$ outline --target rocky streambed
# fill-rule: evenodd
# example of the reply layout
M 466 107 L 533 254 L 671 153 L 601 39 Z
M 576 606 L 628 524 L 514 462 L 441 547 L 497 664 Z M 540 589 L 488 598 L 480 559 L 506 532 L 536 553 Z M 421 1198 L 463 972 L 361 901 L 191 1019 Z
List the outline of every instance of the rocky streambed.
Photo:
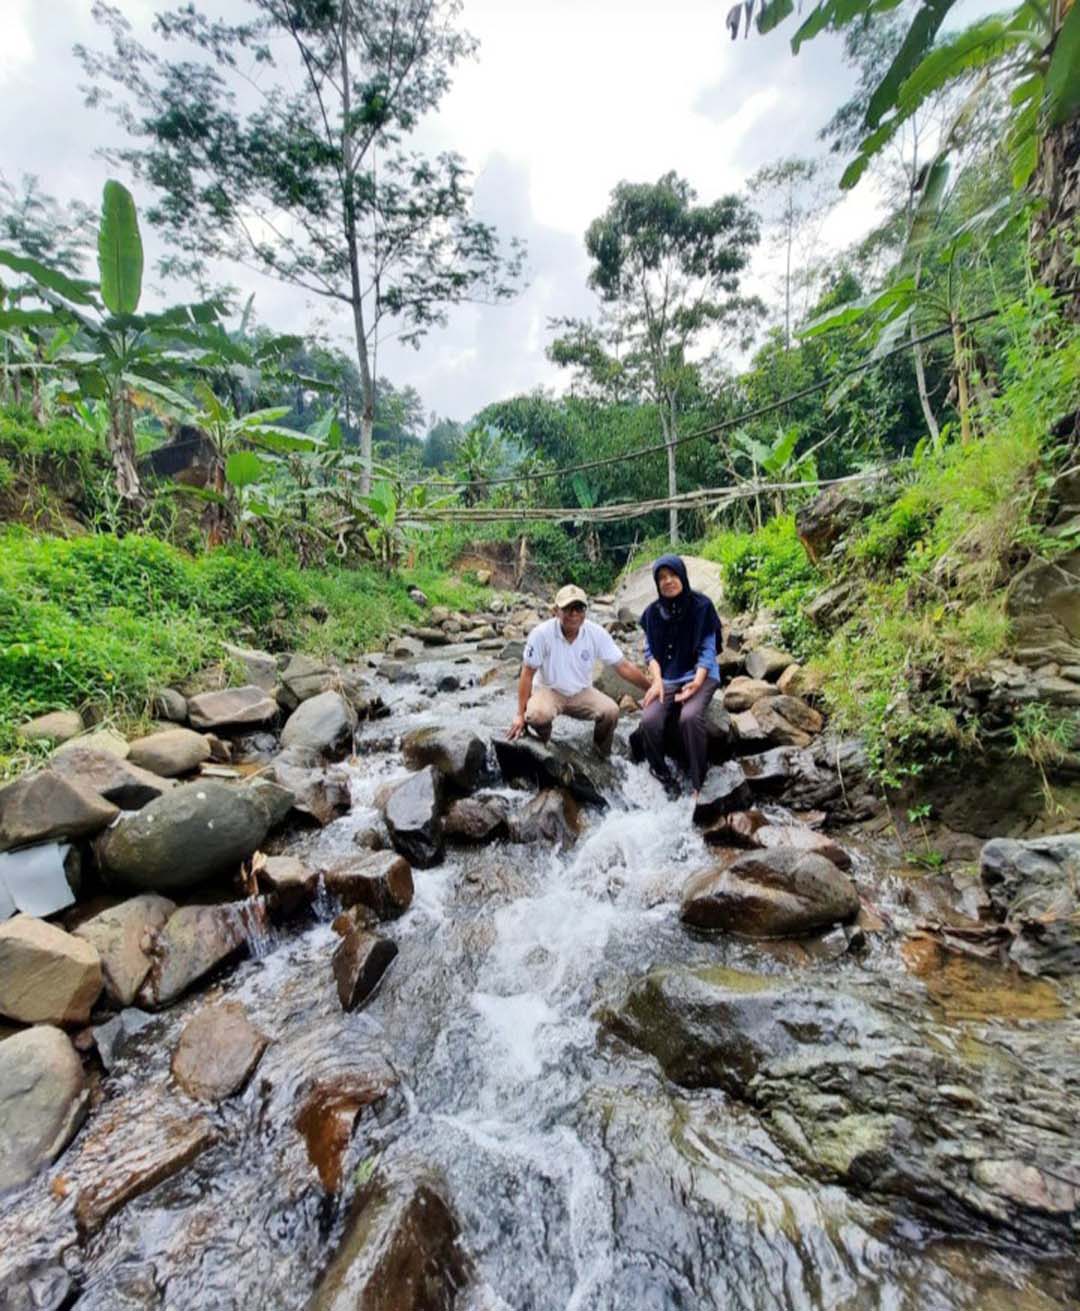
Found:
M 633 758 L 633 712 L 621 721 L 613 762 L 594 762 L 580 725 L 557 725 L 566 750 L 504 744 L 517 652 L 424 641 L 341 677 L 304 684 L 292 710 L 268 683 L 262 722 L 184 727 L 205 745 L 175 737 L 66 778 L 61 769 L 0 807 L 20 908 L 0 929 L 0 1122 L 0 1307 L 161 1308 L 761 1308 L 1057 1308 L 1077 1305 L 1080 1174 L 1077 884 L 1080 837 L 990 842 L 969 870 L 914 871 L 881 834 L 856 747 L 828 739 L 782 660 L 758 656 L 712 721 L 716 765 L 698 803 L 671 801 Z

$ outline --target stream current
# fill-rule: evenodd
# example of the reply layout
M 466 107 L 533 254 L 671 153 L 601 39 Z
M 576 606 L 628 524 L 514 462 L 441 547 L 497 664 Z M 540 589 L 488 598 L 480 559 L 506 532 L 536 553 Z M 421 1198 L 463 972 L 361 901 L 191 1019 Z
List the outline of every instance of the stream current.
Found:
M 107 1098 L 160 1088 L 181 1099 L 169 1076 L 169 1057 L 184 1024 L 210 997 L 240 1000 L 271 1043 L 244 1093 L 210 1111 L 221 1140 L 180 1174 L 130 1203 L 81 1249 L 75 1241 L 69 1202 L 60 1201 L 64 1160 L 0 1212 L 0 1263 L 63 1256 L 81 1288 L 79 1311 L 161 1308 L 171 1311 L 290 1311 L 303 1307 L 338 1240 L 349 1196 L 374 1167 L 392 1174 L 435 1173 L 458 1222 L 476 1277 L 457 1303 L 467 1311 L 668 1311 L 679 1309 L 898 1311 L 1032 1311 L 1071 1306 L 1070 1273 L 1057 1264 L 941 1236 L 894 1212 L 798 1174 L 751 1111 L 713 1090 L 690 1092 L 668 1083 L 652 1059 L 606 1036 L 596 1016 L 633 978 L 658 963 L 717 964 L 765 973 L 790 971 L 790 958 L 739 941 L 694 939 L 678 924 L 678 897 L 686 875 L 707 857 L 686 799 L 670 802 L 644 769 L 620 758 L 618 794 L 605 812 L 583 811 L 585 830 L 570 850 L 505 844 L 448 851 L 444 865 L 414 872 L 415 900 L 403 918 L 382 927 L 401 949 L 376 995 L 362 1010 L 346 1015 L 338 1003 L 330 965 L 334 906 L 322 895 L 313 918 L 254 939 L 254 954 L 216 985 L 159 1016 L 133 1039 L 102 1087 Z M 504 732 L 513 706 L 506 679 L 448 694 L 427 694 L 448 671 L 473 677 L 485 667 L 474 659 L 468 667 L 443 660 L 418 664 L 422 683 L 380 687 L 392 716 L 362 726 L 350 773 L 354 809 L 326 829 L 300 835 L 288 848 L 314 867 L 356 852 L 352 836 L 375 819 L 374 795 L 380 784 L 403 773 L 397 741 L 403 731 L 426 724 L 464 723 L 482 736 Z M 379 1109 L 364 1111 L 348 1150 L 341 1197 L 326 1195 L 295 1125 L 299 1097 L 314 1078 L 339 1079 L 385 1061 L 400 1081 Z M 799 964 L 819 976 L 900 969 L 895 950 L 877 940 L 863 958 Z M 589 744 L 581 726 L 559 720 L 556 735 Z M 856 882 L 864 882 L 872 857 L 854 850 Z

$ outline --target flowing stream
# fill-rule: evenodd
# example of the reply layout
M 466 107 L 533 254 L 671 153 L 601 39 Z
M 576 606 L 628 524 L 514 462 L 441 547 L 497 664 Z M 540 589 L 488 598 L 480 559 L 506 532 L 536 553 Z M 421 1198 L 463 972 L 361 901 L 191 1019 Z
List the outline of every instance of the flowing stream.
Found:
M 476 1278 L 458 1303 L 469 1311 L 646 1311 L 675 1308 L 1029 1311 L 1071 1306 L 1075 1273 L 1029 1256 L 942 1237 L 878 1205 L 800 1176 L 750 1111 L 714 1091 L 687 1092 L 667 1083 L 653 1060 L 605 1036 L 597 1017 L 633 977 L 659 962 L 721 963 L 759 972 L 898 970 L 895 949 L 875 944 L 862 959 L 802 961 L 741 942 L 696 940 L 678 925 L 678 889 L 706 852 L 691 823 L 689 800 L 670 802 L 644 769 L 621 760 L 619 794 L 606 812 L 585 811 L 586 830 L 570 850 L 500 843 L 473 850 L 449 849 L 444 865 L 414 874 L 417 895 L 407 915 L 384 928 L 401 950 L 375 997 L 356 1014 L 341 1013 L 331 971 L 333 905 L 323 894 L 307 922 L 258 935 L 257 952 L 211 989 L 159 1016 L 134 1039 L 103 1087 L 110 1096 L 167 1085 L 170 1052 L 184 1023 L 211 995 L 240 1000 L 272 1042 L 246 1091 L 209 1113 L 222 1135 L 217 1145 L 174 1178 L 128 1204 L 82 1250 L 71 1240 L 68 1208 L 57 1200 L 64 1159 L 0 1221 L 0 1246 L 10 1256 L 51 1256 L 63 1245 L 81 1286 L 80 1311 L 144 1308 L 282 1311 L 303 1307 L 341 1232 L 343 1203 L 371 1169 L 435 1172 L 460 1224 Z M 376 788 L 402 771 L 395 739 L 421 723 L 466 722 L 479 733 L 503 732 L 512 707 L 505 681 L 432 697 L 415 684 L 389 688 L 392 717 L 363 726 L 350 775 L 355 808 L 340 821 L 297 839 L 289 849 L 313 865 L 356 850 L 352 835 L 373 819 Z M 295 1125 L 299 1095 L 311 1081 L 365 1070 L 386 1061 L 400 1080 L 379 1110 L 364 1111 L 346 1156 L 342 1198 L 324 1192 Z M 427 686 L 458 666 L 431 661 L 419 668 Z M 858 880 L 871 857 L 856 853 Z M 559 721 L 564 737 L 581 732 Z

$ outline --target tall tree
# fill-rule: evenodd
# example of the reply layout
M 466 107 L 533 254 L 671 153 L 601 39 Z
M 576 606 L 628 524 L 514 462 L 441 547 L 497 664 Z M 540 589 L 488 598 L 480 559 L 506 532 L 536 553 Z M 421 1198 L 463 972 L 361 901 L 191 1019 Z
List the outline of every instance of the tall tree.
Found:
M 708 205 L 695 205 L 696 194 L 687 182 L 671 171 L 654 183 L 620 183 L 613 191 L 609 208 L 589 226 L 585 241 L 593 264 L 588 283 L 599 295 L 605 309 L 599 324 L 566 319 L 557 324 L 568 331 L 553 342 L 548 353 L 557 364 L 574 367 L 597 389 L 617 400 L 644 395 L 656 405 L 667 450 L 668 495 L 677 493 L 676 460 L 680 394 L 694 379 L 693 351 L 711 338 L 714 344 L 727 332 L 744 331 L 761 306 L 738 295 L 740 276 L 759 237 L 757 217 L 739 196 L 726 196 Z M 678 542 L 678 511 L 669 508 L 669 534 L 672 545 Z
M 449 151 L 429 158 L 406 146 L 422 115 L 436 107 L 449 87 L 452 69 L 475 51 L 475 41 L 456 27 L 459 0 L 246 0 L 247 22 L 210 15 L 200 0 L 157 14 L 153 28 L 161 45 L 186 40 L 196 57 L 174 60 L 137 42 L 118 7 L 94 0 L 93 13 L 112 36 L 109 51 L 75 48 L 92 80 L 88 103 L 107 102 L 137 144 L 111 153 L 160 194 L 148 218 L 183 256 L 180 266 L 195 271 L 211 256 L 239 262 L 349 310 L 362 386 L 361 455 L 369 488 L 377 386 L 377 346 L 391 319 L 395 336 L 415 344 L 434 325 L 445 323 L 448 307 L 467 300 L 501 300 L 514 294 L 524 253 L 515 241 L 504 252 L 492 227 L 470 216 L 471 189 L 462 159 Z

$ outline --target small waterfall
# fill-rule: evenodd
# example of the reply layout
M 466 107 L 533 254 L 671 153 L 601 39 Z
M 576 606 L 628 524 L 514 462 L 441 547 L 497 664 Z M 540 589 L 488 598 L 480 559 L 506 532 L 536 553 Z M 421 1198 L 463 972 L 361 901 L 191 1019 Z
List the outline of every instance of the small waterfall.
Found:
M 265 897 L 257 896 L 245 899 L 234 908 L 252 959 L 262 960 L 271 954 L 278 945 L 278 936 L 271 925 Z

